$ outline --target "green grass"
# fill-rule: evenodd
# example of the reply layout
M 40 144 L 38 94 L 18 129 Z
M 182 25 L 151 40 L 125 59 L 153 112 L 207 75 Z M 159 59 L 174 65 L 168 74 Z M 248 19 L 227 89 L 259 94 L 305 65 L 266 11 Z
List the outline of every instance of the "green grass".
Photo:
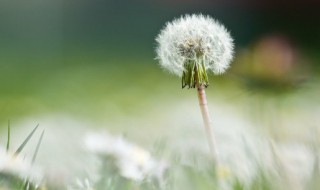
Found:
M 21 119 L 41 115 L 61 113 L 77 118 L 83 118 L 94 123 L 119 123 L 119 125 L 100 125 L 111 131 L 122 132 L 127 132 L 130 139 L 148 143 L 147 148 L 155 141 L 150 131 L 155 131 L 157 136 L 161 136 L 164 130 L 167 134 L 174 133 L 175 122 L 188 119 L 190 113 L 182 108 L 177 110 L 174 105 L 187 104 L 190 109 L 197 109 L 196 94 L 194 90 L 181 89 L 181 83 L 180 79 L 161 70 L 151 56 L 133 57 L 125 57 L 121 56 L 109 57 L 102 55 L 78 53 L 64 58 L 62 62 L 55 60 L 44 62 L 33 62 L 29 60 L 26 64 L 18 59 L 0 58 L 0 84 L 1 88 L 0 99 L 0 123 L 3 129 L 0 131 L 5 131 L 8 119 L 15 123 Z M 99 181 L 92 180 L 91 184 L 97 190 L 109 188 L 116 190 L 156 190 L 160 189 L 169 190 L 218 189 L 219 183 L 225 183 L 233 190 L 274 190 L 281 189 L 286 190 L 287 181 L 263 168 L 259 170 L 250 182 L 245 182 L 232 175 L 226 177 L 216 175 L 211 167 L 204 170 L 196 164 L 186 165 L 170 157 L 172 164 L 165 177 L 165 186 L 160 186 L 156 180 L 152 179 L 138 183 L 124 178 L 113 169 L 111 165 L 100 168 L 104 177 Z M 210 101 L 221 102 L 235 108 L 241 117 L 249 116 L 243 120 L 247 120 L 251 117 L 255 120 L 272 123 L 277 120 L 272 116 L 284 113 L 295 119 L 300 115 L 312 113 L 317 107 L 317 75 L 312 76 L 314 80 L 304 86 L 301 91 L 295 92 L 284 98 L 279 98 L 276 94 L 266 95 L 258 91 L 249 91 L 241 86 L 239 78 L 235 77 L 231 74 L 217 77 L 210 76 L 210 85 L 207 92 Z M 0 174 L 0 185 L 10 189 L 18 189 L 20 182 L 15 176 Z M 318 167 L 315 163 L 313 173 L 305 190 L 317 190 L 319 174 Z M 176 113 L 180 120 L 166 115 L 175 111 L 180 113 Z M 47 189 L 62 189 L 43 182 Z M 311 123 L 306 123 L 299 129 L 303 132 Z M 281 126 L 278 122 L 275 126 L 277 131 L 281 131 Z M 41 150 L 34 146 L 36 154 L 41 154 Z M 86 174 L 89 179 L 96 174 Z M 171 138 L 176 137 L 181 134 L 172 134 Z M 279 141 L 286 139 L 281 135 Z M 163 156 L 160 149 L 159 157 Z M 267 128 L 271 126 L 266 124 Z M 40 60 L 48 60 L 44 58 Z

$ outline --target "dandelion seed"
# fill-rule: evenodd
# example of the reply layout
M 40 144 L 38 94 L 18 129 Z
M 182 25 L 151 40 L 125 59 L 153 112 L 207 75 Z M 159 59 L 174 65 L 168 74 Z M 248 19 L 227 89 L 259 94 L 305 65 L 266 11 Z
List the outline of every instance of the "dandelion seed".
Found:
M 208 110 L 205 89 L 209 84 L 207 71 L 210 71 L 216 74 L 224 73 L 228 68 L 233 56 L 233 40 L 225 27 L 215 20 L 208 16 L 192 14 L 194 15 L 186 15 L 167 23 L 156 39 L 158 46 L 156 52 L 161 66 L 170 72 L 180 76 L 182 80 L 182 87 L 197 88 L 199 101 L 208 140 L 210 148 L 214 156 L 214 159 L 217 160 L 217 153 L 215 149 L 215 143 L 212 135 L 210 123 L 211 123 Z

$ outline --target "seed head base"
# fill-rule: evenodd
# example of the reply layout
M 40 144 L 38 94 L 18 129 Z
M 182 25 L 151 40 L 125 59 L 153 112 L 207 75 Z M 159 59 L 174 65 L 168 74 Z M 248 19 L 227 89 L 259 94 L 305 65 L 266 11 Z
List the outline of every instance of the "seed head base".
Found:
M 188 86 L 188 88 L 196 88 L 196 86 L 197 84 L 201 86 L 207 87 L 209 86 L 209 82 L 206 70 L 203 62 L 200 58 L 200 60 L 195 59 L 197 60 L 187 60 L 184 65 L 184 70 L 182 76 L 182 88 Z

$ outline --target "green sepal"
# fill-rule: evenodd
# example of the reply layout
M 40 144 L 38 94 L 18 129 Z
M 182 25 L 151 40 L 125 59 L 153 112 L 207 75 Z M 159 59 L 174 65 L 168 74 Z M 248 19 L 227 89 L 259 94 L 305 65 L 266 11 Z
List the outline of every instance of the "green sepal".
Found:
M 206 69 L 204 65 L 203 60 L 186 60 L 186 61 L 184 65 L 184 70 L 182 76 L 182 88 L 188 86 L 188 88 L 196 88 L 197 84 L 200 86 L 208 87 L 209 85 L 208 77 L 207 74 Z

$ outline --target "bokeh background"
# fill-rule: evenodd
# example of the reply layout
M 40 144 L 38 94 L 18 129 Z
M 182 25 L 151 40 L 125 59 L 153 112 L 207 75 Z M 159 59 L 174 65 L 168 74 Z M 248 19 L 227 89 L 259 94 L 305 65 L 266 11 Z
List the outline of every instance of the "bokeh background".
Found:
M 206 149 L 201 117 L 195 90 L 181 89 L 180 79 L 165 72 L 157 64 L 155 52 L 156 45 L 155 38 L 166 22 L 185 14 L 200 13 L 212 16 L 223 23 L 234 38 L 235 48 L 235 58 L 230 69 L 226 74 L 219 76 L 210 75 L 210 85 L 207 91 L 210 111 L 212 116 L 214 130 L 218 133 L 218 142 L 228 142 L 256 132 L 279 143 L 313 143 L 319 136 L 318 130 L 320 126 L 320 88 L 319 84 L 320 64 L 320 21 L 319 2 L 311 0 L 298 1 L 236 0 L 79 0 L 37 0 L 23 1 L 1 0 L 0 5 L 0 119 L 1 143 L 5 143 L 6 127 L 9 119 L 18 144 L 20 137 L 25 136 L 38 122 L 46 131 L 47 145 L 60 139 L 56 146 L 71 146 L 67 139 L 76 138 L 84 130 L 106 130 L 114 134 L 121 134 L 145 147 L 149 147 L 158 139 L 165 139 L 189 146 L 200 140 L 202 148 Z M 38 157 L 45 159 L 49 155 L 44 153 Z M 185 143 L 186 138 L 191 142 Z M 45 147 L 46 137 L 43 142 Z
M 157 104 L 152 103 L 166 104 L 167 100 L 157 97 L 164 95 L 179 99 L 191 93 L 190 90 L 181 91 L 179 80 L 161 71 L 156 64 L 154 49 L 156 48 L 155 37 L 166 22 L 187 13 L 201 13 L 210 15 L 224 23 L 231 33 L 235 40 L 236 58 L 243 57 L 245 51 L 251 51 L 260 43 L 259 51 L 264 51 L 263 63 L 272 65 L 271 72 L 278 73 L 282 64 L 271 59 L 279 59 L 273 53 L 277 53 L 283 56 L 293 56 L 285 64 L 298 64 L 308 69 L 308 73 L 299 71 L 294 75 L 298 78 L 312 78 L 317 77 L 319 56 L 320 33 L 318 3 L 312 0 L 295 2 L 285 1 L 211 1 L 206 0 L 194 1 L 145 1 L 141 0 L 103 1 L 52 1 L 48 0 L 42 1 L 33 0 L 28 2 L 12 1 L 1 1 L 0 16 L 1 27 L 0 32 L 1 90 L 0 99 L 1 119 L 5 124 L 8 119 L 15 120 L 24 117 L 53 112 L 63 112 L 71 115 L 84 117 L 93 121 L 115 119 L 107 113 L 118 111 L 127 115 L 135 115 L 137 110 L 153 109 Z M 228 78 L 234 73 L 232 69 L 227 75 L 219 77 L 211 76 L 212 83 L 221 79 L 226 83 L 241 82 L 242 79 Z M 209 93 L 225 90 L 213 86 L 208 89 Z M 236 60 L 232 67 L 243 67 Z M 248 74 L 253 74 L 246 68 L 241 68 Z M 268 40 L 273 44 L 260 44 Z M 249 68 L 253 64 L 243 60 L 247 63 Z M 156 101 L 146 105 L 151 99 Z M 290 73 L 293 68 L 288 68 Z

